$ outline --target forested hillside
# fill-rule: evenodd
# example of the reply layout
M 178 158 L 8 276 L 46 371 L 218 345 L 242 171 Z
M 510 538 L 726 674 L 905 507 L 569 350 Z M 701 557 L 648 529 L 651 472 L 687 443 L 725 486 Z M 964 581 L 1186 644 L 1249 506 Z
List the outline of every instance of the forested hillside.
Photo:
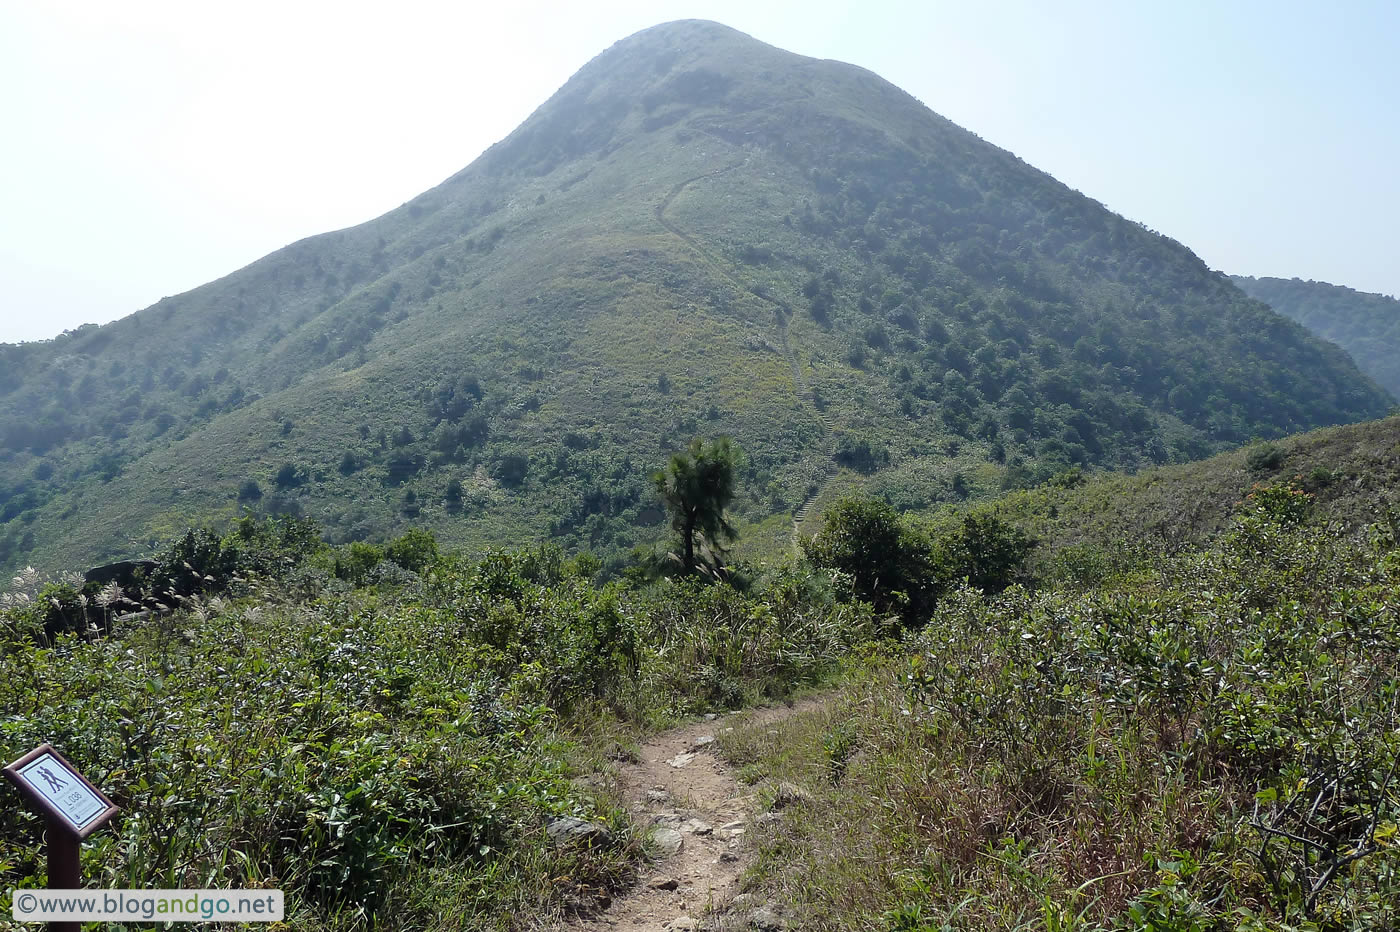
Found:
M 1359 368 L 1396 397 L 1400 397 L 1400 302 L 1392 296 L 1360 292 L 1347 287 L 1320 282 L 1290 279 L 1232 276 L 1232 281 L 1248 295 L 1269 305 L 1281 314 L 1302 324 L 1318 335 L 1339 345 L 1355 358 Z
M 567 549 L 590 549 L 618 567 L 632 546 L 659 538 L 661 516 L 642 466 L 697 434 L 731 434 L 747 452 L 735 513 L 752 556 L 790 551 L 793 527 L 830 488 L 868 481 L 899 490 L 904 507 L 923 508 L 1027 484 L 1071 466 L 1130 468 L 1200 457 L 1251 439 L 1383 415 L 1393 402 L 1340 351 L 1246 296 L 1181 245 L 1125 219 L 940 117 L 892 85 L 857 67 L 795 56 L 713 23 L 684 20 L 637 33 L 592 60 L 515 132 L 445 183 L 370 223 L 298 242 L 226 277 L 102 327 L 87 327 L 48 342 L 0 348 L 0 566 L 69 567 L 143 553 L 190 523 L 247 512 L 314 517 L 337 541 L 387 539 L 413 525 L 470 547 L 550 536 Z

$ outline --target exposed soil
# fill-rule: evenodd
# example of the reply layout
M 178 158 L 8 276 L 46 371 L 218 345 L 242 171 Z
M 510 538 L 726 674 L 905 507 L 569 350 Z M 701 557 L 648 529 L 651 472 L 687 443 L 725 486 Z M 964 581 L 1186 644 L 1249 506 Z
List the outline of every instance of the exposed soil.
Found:
M 620 792 L 638 824 L 652 826 L 656 858 L 643 866 L 637 886 L 617 898 L 608 909 L 588 919 L 575 920 L 564 928 L 583 930 L 669 930 L 673 932 L 697 928 L 700 917 L 710 909 L 724 906 L 739 892 L 738 883 L 750 855 L 744 841 L 752 815 L 753 794 L 740 785 L 732 768 L 712 752 L 714 740 L 735 722 L 768 724 L 820 705 L 820 699 L 807 699 L 793 705 L 763 708 L 745 715 L 723 716 L 668 731 L 652 738 L 641 747 L 639 762 L 621 765 L 617 777 Z M 669 855 L 660 850 L 668 836 L 673 844 L 677 837 L 681 846 Z

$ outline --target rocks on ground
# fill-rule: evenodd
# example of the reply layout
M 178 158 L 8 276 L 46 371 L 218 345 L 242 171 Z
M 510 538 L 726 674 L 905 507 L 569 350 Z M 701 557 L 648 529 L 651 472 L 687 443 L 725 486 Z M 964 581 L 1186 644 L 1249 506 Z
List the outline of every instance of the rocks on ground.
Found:
M 661 826 L 654 829 L 651 835 L 651 843 L 655 848 L 659 857 L 666 858 L 671 857 L 681 850 L 683 839 L 681 832 L 673 828 Z
M 546 836 L 556 847 L 573 847 L 577 846 L 598 848 L 611 846 L 615 840 L 613 833 L 604 824 L 571 817 L 561 817 L 548 820 L 546 827 Z

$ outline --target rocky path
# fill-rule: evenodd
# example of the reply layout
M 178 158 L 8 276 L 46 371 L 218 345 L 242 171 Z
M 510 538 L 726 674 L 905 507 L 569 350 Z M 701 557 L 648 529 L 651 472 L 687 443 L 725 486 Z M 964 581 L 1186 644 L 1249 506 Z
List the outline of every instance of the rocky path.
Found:
M 812 698 L 790 707 L 778 706 L 758 710 L 742 718 L 725 716 L 678 728 L 656 736 L 642 746 L 638 762 L 622 765 L 618 774 L 619 788 L 638 824 L 650 826 L 652 860 L 642 867 L 639 884 L 600 914 L 564 927 L 581 930 L 641 930 L 674 932 L 709 927 L 701 921 L 706 911 L 728 905 L 739 892 L 738 883 L 750 855 L 744 839 L 754 816 L 752 793 L 740 785 L 732 768 L 711 751 L 713 743 L 735 721 L 757 724 L 773 723 L 820 704 Z M 761 909 L 755 911 L 759 928 L 766 923 Z M 780 920 L 774 915 L 771 928 L 780 928 Z

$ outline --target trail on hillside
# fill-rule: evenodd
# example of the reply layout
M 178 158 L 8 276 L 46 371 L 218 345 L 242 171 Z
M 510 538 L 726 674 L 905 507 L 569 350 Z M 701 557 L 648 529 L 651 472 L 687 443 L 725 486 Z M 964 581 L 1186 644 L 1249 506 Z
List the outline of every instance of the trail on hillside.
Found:
M 827 452 L 822 464 L 822 470 L 814 485 L 794 514 L 791 538 L 794 552 L 798 552 L 801 526 L 826 484 L 836 474 L 835 453 L 835 432 L 830 420 L 818 404 L 804 377 L 799 360 L 791 345 L 788 322 L 793 312 L 790 306 L 745 284 L 725 262 L 692 236 L 666 217 L 666 212 L 679 194 L 691 184 L 736 170 L 749 162 L 746 158 L 723 168 L 691 177 L 675 185 L 655 209 L 656 219 L 663 227 L 688 245 L 708 268 L 732 284 L 741 294 L 753 296 L 773 308 L 781 349 L 792 373 L 796 396 L 822 426 L 827 444 Z
M 636 823 L 650 828 L 655 859 L 642 868 L 637 886 L 597 915 L 565 924 L 561 929 L 623 932 L 644 930 L 677 932 L 700 928 L 700 918 L 708 909 L 727 906 L 739 891 L 738 882 L 752 854 L 743 843 L 753 817 L 753 794 L 741 786 L 732 767 L 712 752 L 715 739 L 731 724 L 727 716 L 667 731 L 648 740 L 641 748 L 637 762 L 621 766 L 616 777 L 619 791 Z M 759 709 L 743 720 L 744 724 L 770 724 L 821 706 L 822 700 L 814 697 L 792 705 Z

